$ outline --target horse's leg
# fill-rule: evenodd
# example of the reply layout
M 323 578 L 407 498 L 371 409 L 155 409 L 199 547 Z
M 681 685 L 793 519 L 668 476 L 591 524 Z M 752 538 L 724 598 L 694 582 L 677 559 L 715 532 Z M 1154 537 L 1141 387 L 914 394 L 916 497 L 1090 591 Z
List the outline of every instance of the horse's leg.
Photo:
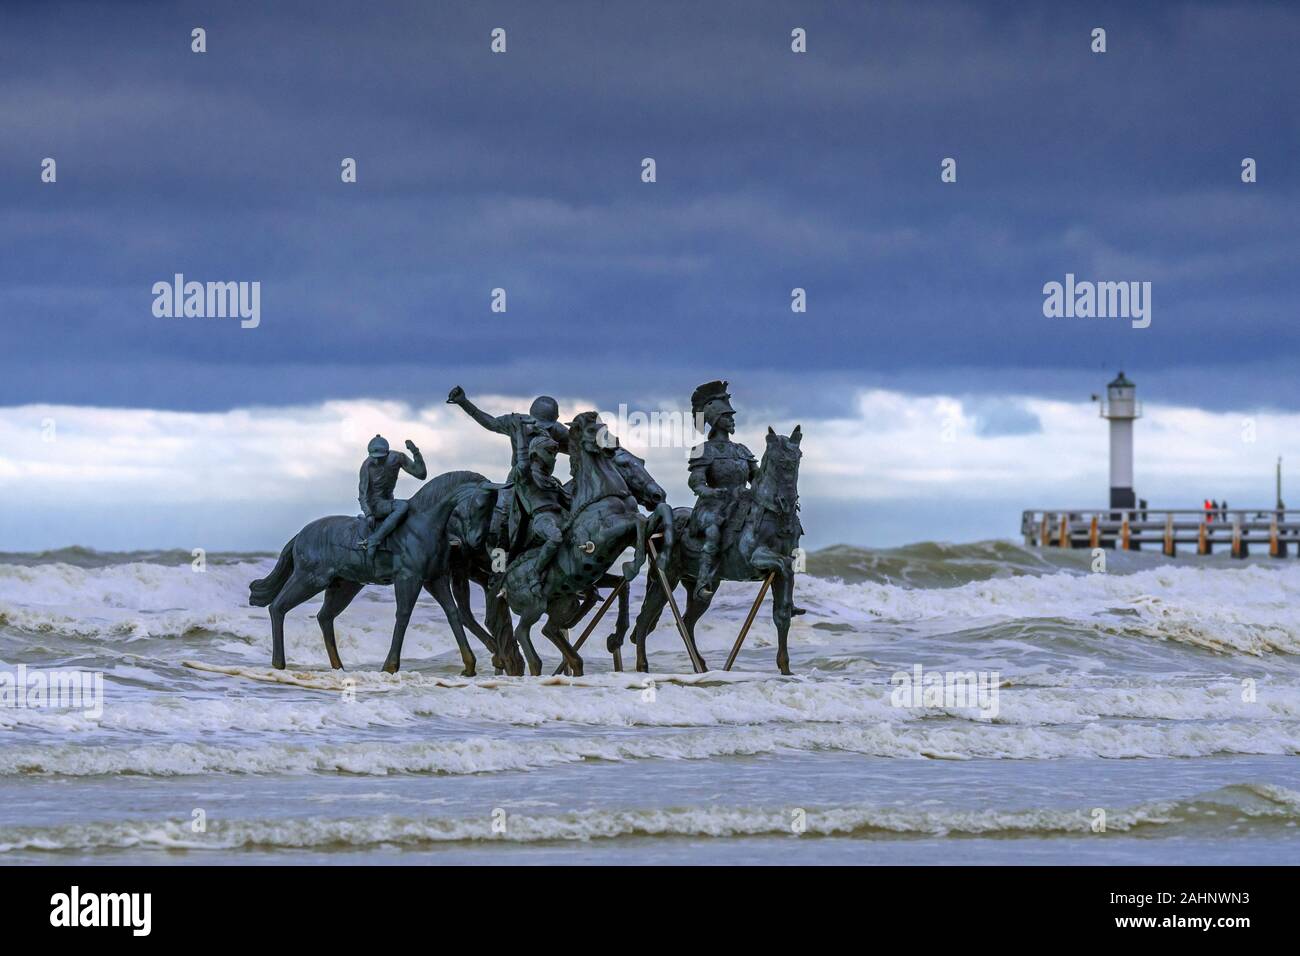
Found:
M 496 639 L 499 655 L 505 671 L 509 676 L 522 676 L 524 672 L 524 662 L 517 642 L 513 633 L 513 627 L 507 602 L 488 585 L 484 585 L 486 608 L 485 623 Z
M 400 667 L 400 658 L 406 630 L 423 582 L 418 576 L 407 573 L 398 576 L 395 580 L 395 594 L 397 607 L 392 641 L 388 655 L 381 670 L 388 673 L 396 673 Z
M 777 630 L 778 642 L 777 664 L 781 675 L 791 675 L 787 642 L 789 627 L 794 612 L 793 591 L 794 576 L 791 562 L 786 559 L 781 570 L 777 572 L 773 601 L 773 620 Z
M 655 627 L 666 604 L 666 598 L 656 571 L 652 567 L 648 572 L 645 596 L 633 630 L 632 639 L 637 649 L 636 669 L 640 672 L 649 672 L 646 645 L 650 633 Z M 670 571 L 667 577 L 669 587 L 674 588 L 678 582 Z
M 532 626 L 542 615 L 546 606 L 540 601 L 530 603 L 521 611 L 518 623 L 514 630 L 514 637 L 523 653 L 531 676 L 540 676 L 542 667 L 540 658 L 532 644 L 530 630 Z
M 430 582 L 425 582 L 423 586 L 431 592 L 442 608 L 458 645 L 464 666 L 461 676 L 472 677 L 476 675 L 476 660 L 471 650 L 461 622 L 460 614 L 452 592 L 451 585 L 446 575 L 441 575 Z
M 272 629 L 273 650 L 272 655 L 272 667 L 278 670 L 286 667 L 283 636 L 284 619 L 288 611 L 313 597 L 325 588 L 325 584 L 309 574 L 296 569 L 269 606 Z
M 463 623 L 486 648 L 492 656 L 494 666 L 500 668 L 498 645 L 494 636 L 480 624 L 473 614 L 470 599 L 468 575 L 462 570 L 453 572 L 451 584 L 452 592 Z
M 489 589 L 487 576 L 475 573 L 470 569 L 463 568 L 453 577 L 452 588 L 464 622 L 477 637 L 490 649 L 495 674 L 509 673 L 517 654 L 510 653 L 514 646 L 509 627 L 503 628 L 499 620 L 498 605 Z M 485 605 L 485 621 L 481 625 L 474 616 L 470 599 L 469 585 L 471 581 L 480 585 L 484 593 Z
M 674 510 L 666 502 L 662 502 L 655 510 L 655 515 L 659 520 L 654 523 L 663 536 L 659 550 L 657 562 L 661 568 L 667 571 L 675 544 Z
M 571 628 L 576 626 L 602 599 L 597 588 L 605 582 L 599 581 L 584 592 L 581 600 L 567 626 Z M 550 613 L 548 609 L 548 617 Z
M 614 659 L 615 669 L 621 671 L 621 655 L 616 654 L 622 646 L 629 627 L 630 609 L 629 587 L 620 588 L 618 599 L 618 612 L 615 630 L 607 638 L 607 648 L 612 655 L 616 655 Z
M 751 566 L 763 572 L 773 572 L 775 576 L 773 582 L 773 620 L 776 627 L 778 638 L 777 662 L 780 673 L 790 675 L 787 640 L 790 621 L 793 615 L 793 563 L 790 558 L 766 546 L 760 546 L 754 550 L 750 557 Z
M 583 661 L 579 654 L 575 651 L 568 639 L 564 629 L 558 625 L 556 615 L 548 612 L 546 624 L 543 628 L 543 633 L 559 650 L 564 659 L 567 673 L 572 676 L 583 676 Z M 564 618 L 576 624 L 571 617 Z
M 647 536 L 647 519 L 638 515 L 635 519 L 635 529 L 636 533 L 633 559 L 623 564 L 623 577 L 629 583 L 633 580 L 645 561 Z
M 505 665 L 505 672 L 511 676 L 524 676 L 525 665 L 520 648 L 514 634 L 514 623 L 509 610 L 508 603 L 503 599 L 493 594 L 489 587 L 487 599 L 488 603 L 487 625 L 496 637 Z
M 583 594 L 582 602 L 577 609 L 574 617 L 569 626 L 574 627 L 602 600 L 597 587 L 594 585 L 587 590 Z
M 717 591 L 719 581 L 716 576 L 714 580 L 715 585 L 714 589 L 706 594 L 697 596 L 695 588 L 687 587 L 688 603 L 682 616 L 684 624 L 692 645 L 696 645 L 696 652 L 699 653 L 695 637 L 695 624 L 707 611 Z M 704 670 L 708 670 L 707 663 Z M 703 661 L 702 654 L 700 658 Z
M 581 602 L 571 616 L 567 618 L 568 622 L 565 628 L 575 628 L 582 620 L 601 600 L 598 588 L 607 582 L 602 578 L 583 592 Z M 570 674 L 568 656 L 566 656 L 561 669 L 561 673 Z M 555 643 L 555 637 L 552 632 L 544 629 L 545 635 Z M 548 607 L 548 626 L 553 614 Z M 566 633 L 563 638 L 566 644 L 570 644 Z M 577 647 L 572 647 L 573 653 L 577 654 Z M 557 644 L 563 654 L 563 647 Z M 561 634 L 566 629 L 560 628 Z M 620 579 L 614 578 L 616 582 Z
M 333 669 L 343 669 L 338 653 L 333 623 L 336 617 L 344 611 L 355 597 L 364 588 L 363 584 L 336 578 L 326 588 L 323 604 L 317 615 L 318 623 L 321 629 L 330 664 Z

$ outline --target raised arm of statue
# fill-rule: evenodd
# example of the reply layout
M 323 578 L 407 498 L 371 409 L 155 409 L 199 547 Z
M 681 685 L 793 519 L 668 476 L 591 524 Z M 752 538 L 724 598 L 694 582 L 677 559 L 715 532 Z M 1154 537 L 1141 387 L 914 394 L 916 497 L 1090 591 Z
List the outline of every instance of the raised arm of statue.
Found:
M 427 476 L 427 471 L 425 463 L 419 450 L 412 441 L 407 440 L 405 444 L 411 454 L 411 458 L 401 454 L 401 467 L 409 474 L 419 480 L 424 480 Z
M 514 415 L 501 417 L 508 422 L 508 430 L 512 439 L 512 446 L 515 453 L 514 468 L 516 474 L 528 472 L 528 445 L 529 441 L 525 422 L 522 416 Z
M 500 434 L 509 434 L 511 429 L 507 420 L 508 416 L 495 417 L 481 410 L 469 400 L 461 386 L 456 386 L 449 393 L 447 402 L 461 407 L 470 417 L 487 430 Z

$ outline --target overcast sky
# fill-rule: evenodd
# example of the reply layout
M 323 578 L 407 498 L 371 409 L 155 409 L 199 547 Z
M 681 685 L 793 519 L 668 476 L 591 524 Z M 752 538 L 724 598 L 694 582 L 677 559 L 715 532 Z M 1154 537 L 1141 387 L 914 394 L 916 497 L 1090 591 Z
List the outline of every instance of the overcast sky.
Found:
M 91 501 L 76 525 L 46 532 L 19 506 L 49 474 L 92 476 L 106 444 L 155 463 L 129 410 L 194 414 L 191 435 L 226 444 L 171 461 L 178 487 L 197 488 L 185 469 L 248 447 L 223 429 L 250 408 L 320 410 L 336 402 L 403 402 L 412 415 L 436 406 L 451 385 L 520 400 L 544 391 L 606 409 L 680 404 L 706 378 L 731 379 L 743 431 L 804 421 L 807 451 L 836 423 L 956 401 L 972 442 L 1021 441 L 1028 457 L 1049 446 L 1042 402 L 1082 402 L 1123 367 L 1146 400 L 1235 428 L 1246 414 L 1280 424 L 1300 409 L 1299 350 L 1300 7 L 1272 3 L 1065 4 L 674 2 L 223 3 L 7 4 L 0 14 L 0 400 L 8 439 L 0 451 L 1 513 L 24 548 L 80 543 L 168 545 L 179 514 L 102 515 Z M 953 473 L 946 488 L 869 473 L 880 448 L 823 444 L 809 459 L 853 486 L 809 482 L 804 511 L 842 502 L 844 537 L 859 542 L 1015 534 L 1005 516 L 1053 495 L 1027 471 Z M 152 285 L 177 273 L 194 280 L 261 282 L 261 323 L 154 317 Z M 1152 282 L 1152 323 L 1043 317 L 1044 282 L 1081 279 Z M 312 455 L 327 455 L 321 487 L 351 482 L 364 448 L 298 445 L 292 428 L 275 434 L 313 482 Z M 1187 505 L 1231 484 L 1239 463 L 1222 456 L 1167 492 Z M 40 420 L 97 421 L 99 445 L 37 447 Z M 956 488 L 1001 510 L 969 527 L 935 514 Z M 914 517 L 887 520 L 870 502 L 916 498 Z M 219 520 L 212 488 L 195 491 L 198 529 Z M 1287 435 L 1251 448 L 1252 468 L 1285 451 Z M 1104 499 L 1104 429 L 1094 421 L 1097 494 Z M 292 494 L 295 514 L 323 502 L 316 490 Z M 865 422 L 857 440 L 879 442 L 889 423 Z M 807 289 L 808 313 L 791 313 L 791 288 Z M 792 28 L 806 28 L 808 53 L 790 52 Z M 358 183 L 340 182 L 342 158 L 356 158 Z M 207 53 L 191 53 L 191 29 L 207 29 Z M 1242 158 L 1257 160 L 1258 183 L 1241 183 Z M 1092 28 L 1106 28 L 1107 53 L 1090 52 Z M 939 181 L 944 157 L 957 159 L 957 183 Z M 507 313 L 489 311 L 494 287 L 507 290 Z M 41 183 L 43 158 L 57 160 L 57 183 Z M 642 158 L 656 159 L 657 183 L 641 182 Z M 507 53 L 490 52 L 494 27 L 506 29 Z M 934 455 L 927 438 L 906 454 Z M 1145 456 L 1139 426 L 1138 493 Z

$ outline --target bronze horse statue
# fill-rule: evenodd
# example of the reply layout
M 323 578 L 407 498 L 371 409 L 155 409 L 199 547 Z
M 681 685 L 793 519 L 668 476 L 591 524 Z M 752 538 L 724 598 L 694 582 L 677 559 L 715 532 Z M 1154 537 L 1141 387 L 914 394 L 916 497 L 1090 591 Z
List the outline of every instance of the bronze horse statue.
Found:
M 718 567 L 718 580 L 761 581 L 773 574 L 773 617 L 778 637 L 777 665 L 782 674 L 790 675 L 787 641 L 790 620 L 796 612 L 793 596 L 793 553 L 803 532 L 798 515 L 798 478 L 802 432 L 798 425 L 787 438 L 768 428 L 765 450 L 752 486 L 741 493 L 723 539 Z M 680 508 L 673 510 L 674 542 L 660 557 L 667 558 L 664 571 L 669 589 L 685 581 L 689 599 L 682 617 L 691 646 L 695 644 L 694 625 L 709 609 L 714 593 L 695 594 L 702 542 L 689 532 L 691 509 Z M 631 636 L 637 648 L 637 671 L 648 671 L 646 643 L 668 600 L 652 567 L 647 577 L 645 597 Z M 623 634 L 620 630 L 609 638 L 611 653 L 622 646 Z
M 505 572 L 505 598 L 519 619 L 513 633 L 533 676 L 541 674 L 541 661 L 531 643 L 531 626 L 545 613 L 548 620 L 542 632 L 560 649 L 567 672 L 579 677 L 583 672 L 583 661 L 568 642 L 567 631 L 591 606 L 593 588 L 607 580 L 606 572 L 628 547 L 635 549 L 632 560 L 623 563 L 623 579 L 632 580 L 645 562 L 647 535 L 654 532 L 656 520 L 667 520 L 667 508 L 645 517 L 616 460 L 618 449 L 596 412 L 583 412 L 576 416 L 569 430 L 568 449 L 574 476 L 572 501 L 564 529 L 564 545 L 539 578 L 536 565 L 537 549 L 531 549 L 512 562 Z
M 357 550 L 358 519 L 345 516 L 326 517 L 309 523 L 285 545 L 271 574 L 250 584 L 250 605 L 270 607 L 272 630 L 272 667 L 284 669 L 283 625 L 287 612 L 324 591 L 326 595 L 317 617 L 332 668 L 341 668 L 333 622 L 367 584 L 396 585 L 397 611 L 391 647 L 383 670 L 397 672 L 405 633 L 421 587 L 434 596 L 442 607 L 462 655 L 463 676 L 475 676 L 477 663 L 465 637 L 466 627 L 488 648 L 497 674 L 522 675 L 524 666 L 505 598 L 489 586 L 493 577 L 492 558 L 485 544 L 493 507 L 503 487 L 474 472 L 462 471 L 437 476 L 420 488 L 410 501 L 408 516 L 376 553 Z M 666 523 L 672 518 L 663 491 L 645 471 L 643 461 L 617 447 L 612 457 L 633 496 Z M 565 603 L 552 608 L 543 633 L 563 640 L 563 629 L 574 625 L 597 603 L 596 587 L 616 587 L 622 578 L 604 574 L 582 593 L 582 601 L 571 611 Z M 485 590 L 486 628 L 479 624 L 470 608 L 469 583 L 476 582 Z M 621 629 L 626 631 L 628 613 L 625 589 L 620 610 Z
M 499 649 L 498 673 L 523 675 L 524 661 L 514 636 L 508 605 L 499 581 L 494 584 L 493 552 L 488 544 L 489 528 L 496 501 L 504 486 L 486 481 L 477 486 L 467 486 L 448 518 L 445 531 L 450 538 L 452 587 L 463 624 L 486 643 Z M 622 477 L 628 493 L 651 515 L 647 527 L 664 534 L 666 548 L 672 547 L 672 509 L 666 504 L 666 494 L 645 468 L 645 462 L 619 445 L 599 421 L 594 423 L 598 446 L 612 448 L 609 458 Z M 625 634 L 630 625 L 628 596 L 624 576 L 606 573 L 580 592 L 580 600 L 575 609 L 561 604 L 549 608 L 543 633 L 558 646 L 564 631 L 577 625 L 599 601 L 598 588 L 619 588 L 619 607 L 616 631 Z M 475 618 L 469 602 L 468 583 L 478 583 L 484 592 L 487 634 Z M 572 497 L 577 486 L 576 477 L 567 483 L 566 490 Z M 570 670 L 566 659 L 557 673 Z
M 444 611 L 462 656 L 463 676 L 475 676 L 477 663 L 467 640 L 458 607 L 455 578 L 451 572 L 451 543 L 445 529 L 452 510 L 488 482 L 476 472 L 458 471 L 437 476 L 422 486 L 410 500 L 407 516 L 377 552 L 357 549 L 361 518 L 345 516 L 324 517 L 308 524 L 285 545 L 271 574 L 250 584 L 250 605 L 269 608 L 272 628 L 272 667 L 285 668 L 283 628 L 286 613 L 324 590 L 325 598 L 317 617 L 332 668 L 342 668 L 332 622 L 367 584 L 394 585 L 397 608 L 392 642 L 382 670 L 394 674 L 399 668 L 403 640 L 414 607 L 422 588 L 432 594 Z M 506 665 L 494 637 L 470 619 L 471 629 L 484 642 L 499 668 Z
M 323 591 L 326 595 L 317 617 L 332 668 L 342 668 L 332 622 L 367 584 L 394 585 L 397 607 L 391 646 L 382 669 L 397 672 L 405 633 L 421 588 L 433 595 L 444 611 L 462 656 L 464 677 L 476 674 L 476 662 L 465 634 L 466 627 L 488 647 L 497 673 L 540 674 L 541 661 L 531 643 L 530 628 L 545 614 L 544 634 L 562 651 L 564 671 L 580 676 L 584 664 L 568 640 L 568 632 L 598 601 L 597 587 L 620 588 L 620 622 L 606 643 L 612 653 L 621 648 L 628 622 L 626 582 L 642 567 L 651 536 L 662 536 L 663 542 L 633 634 L 639 670 L 647 670 L 645 643 L 667 600 L 653 576 L 663 574 L 670 588 L 682 580 L 693 586 L 698 574 L 701 543 L 689 534 L 691 510 L 671 509 L 641 460 L 620 447 L 594 412 L 583 412 L 569 426 L 568 442 L 573 469 L 572 506 L 564 526 L 564 546 L 538 581 L 536 548 L 513 556 L 503 576 L 486 543 L 493 507 L 503 487 L 472 471 L 449 472 L 429 481 L 410 499 L 408 516 L 376 552 L 358 549 L 359 518 L 336 516 L 310 522 L 283 547 L 272 573 L 250 585 L 250 605 L 270 607 L 273 668 L 285 667 L 283 624 L 287 612 Z M 793 570 L 790 556 L 803 532 L 796 515 L 800 428 L 786 438 L 769 429 L 766 450 L 751 487 L 742 494 L 726 533 L 719 577 L 726 580 L 759 580 L 774 574 L 774 615 L 779 637 L 778 666 L 788 675 L 787 631 L 793 608 Z M 694 622 L 708 609 L 712 594 L 692 596 L 683 619 L 694 654 Z M 486 629 L 475 620 L 469 601 L 470 581 L 480 583 L 486 595 Z M 619 576 L 606 573 L 627 547 L 635 550 Z M 510 618 L 511 609 L 521 618 L 516 626 Z

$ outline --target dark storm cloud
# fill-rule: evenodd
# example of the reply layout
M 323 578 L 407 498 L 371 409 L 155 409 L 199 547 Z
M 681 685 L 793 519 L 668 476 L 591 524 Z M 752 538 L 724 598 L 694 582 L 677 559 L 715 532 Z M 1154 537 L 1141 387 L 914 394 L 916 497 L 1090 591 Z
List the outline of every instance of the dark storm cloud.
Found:
M 1114 5 L 663 3 L 419 3 L 44 5 L 9 7 L 0 37 L 0 305 L 5 363 L 0 400 L 212 408 L 360 395 L 430 398 L 457 380 L 473 389 L 583 391 L 610 407 L 724 375 L 773 404 L 836 405 L 862 383 L 959 392 L 1077 393 L 1122 366 L 1201 404 L 1300 403 L 1289 381 L 1297 354 L 1297 69 L 1300 11 L 1272 4 Z M 1153 326 L 1138 332 L 1122 321 L 1044 319 L 1041 287 L 1065 276 L 1153 282 Z M 261 281 L 262 325 L 154 318 L 150 286 L 179 272 L 192 279 Z M 1259 160 L 1260 183 L 1239 183 L 1241 157 Z M 789 52 L 791 27 L 809 30 L 809 54 Z M 958 158 L 958 184 L 939 183 L 939 160 Z M 38 182 L 42 157 L 59 160 L 58 184 Z M 1091 27 L 1107 28 L 1109 53 L 1088 51 Z M 509 53 L 490 54 L 488 32 L 507 28 Z M 191 27 L 207 28 L 209 53 L 189 52 Z M 343 156 L 359 161 L 357 185 L 338 181 Z M 793 286 L 809 290 L 806 316 L 788 309 Z M 509 313 L 490 313 L 489 291 L 508 289 Z M 656 158 L 659 182 L 640 183 L 641 157 Z M 992 429 L 1030 427 L 990 418 Z

